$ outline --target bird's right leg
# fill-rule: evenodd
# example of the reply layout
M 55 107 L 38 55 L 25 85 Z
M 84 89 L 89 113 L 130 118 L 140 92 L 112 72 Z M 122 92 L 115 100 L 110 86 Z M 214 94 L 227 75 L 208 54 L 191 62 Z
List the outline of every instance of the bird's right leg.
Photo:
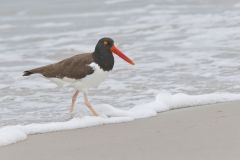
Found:
M 89 101 L 87 97 L 87 93 L 86 92 L 82 93 L 84 94 L 84 102 L 85 104 L 92 113 L 94 116 L 98 116 L 98 114 L 94 109 Z
M 72 99 L 72 103 L 70 107 L 70 112 L 71 114 L 74 110 L 76 102 L 79 92 L 79 90 L 77 90 L 73 96 Z

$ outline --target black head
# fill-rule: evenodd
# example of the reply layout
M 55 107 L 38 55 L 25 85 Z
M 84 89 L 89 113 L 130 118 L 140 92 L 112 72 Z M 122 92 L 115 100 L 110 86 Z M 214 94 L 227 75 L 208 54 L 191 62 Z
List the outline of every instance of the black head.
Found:
M 132 65 L 134 65 L 134 62 L 129 58 L 115 46 L 114 45 L 114 41 L 110 38 L 103 38 L 99 40 L 95 48 L 95 50 L 93 53 L 93 57 L 95 62 L 105 71 L 107 71 L 112 70 L 112 69 L 114 65 L 114 58 L 112 53 L 114 53 L 127 62 Z
M 114 41 L 110 38 L 107 37 L 100 39 L 97 44 L 95 48 L 95 52 L 97 50 L 107 50 L 111 52 L 111 48 L 114 44 Z
M 103 70 L 108 71 L 112 70 L 112 69 L 114 65 L 114 58 L 111 49 L 114 44 L 114 41 L 110 38 L 105 37 L 105 38 L 100 39 L 97 44 L 94 51 L 93 56 L 95 61 Z

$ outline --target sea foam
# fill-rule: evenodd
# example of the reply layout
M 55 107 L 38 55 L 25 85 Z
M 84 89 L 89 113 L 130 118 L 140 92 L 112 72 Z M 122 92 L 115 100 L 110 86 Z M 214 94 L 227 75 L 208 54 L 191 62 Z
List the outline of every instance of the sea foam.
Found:
M 216 93 L 200 95 L 175 94 L 165 93 L 159 93 L 156 97 L 154 101 L 147 103 L 135 106 L 129 109 L 119 109 L 107 104 L 96 105 L 95 108 L 101 116 L 97 117 L 87 115 L 85 110 L 85 115 L 80 117 L 76 117 L 68 121 L 62 122 L 56 122 L 37 124 L 19 125 L 11 126 L 7 126 L 0 128 L 0 146 L 8 145 L 20 141 L 27 139 L 28 135 L 43 133 L 74 129 L 83 128 L 101 125 L 115 123 L 120 123 L 132 121 L 136 119 L 151 117 L 157 115 L 157 113 L 174 109 L 196 106 L 216 103 L 236 100 L 240 100 L 240 94 L 222 93 Z

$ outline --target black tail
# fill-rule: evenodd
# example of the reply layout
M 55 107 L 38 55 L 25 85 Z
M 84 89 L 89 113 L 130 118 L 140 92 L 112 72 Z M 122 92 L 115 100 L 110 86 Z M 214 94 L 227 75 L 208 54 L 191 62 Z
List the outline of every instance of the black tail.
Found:
M 24 72 L 23 76 L 28 76 L 32 74 L 34 74 L 30 71 L 24 71 Z

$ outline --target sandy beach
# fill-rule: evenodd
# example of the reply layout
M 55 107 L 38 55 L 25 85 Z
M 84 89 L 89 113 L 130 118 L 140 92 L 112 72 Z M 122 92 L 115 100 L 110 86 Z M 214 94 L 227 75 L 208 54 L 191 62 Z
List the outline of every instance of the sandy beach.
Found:
M 224 103 L 169 111 L 158 114 L 158 116 L 150 118 L 138 120 L 126 123 L 99 126 L 95 127 L 74 130 L 50 133 L 34 135 L 31 136 L 25 141 L 3 147 L 0 148 L 0 159 L 13 160 L 17 160 L 21 159 L 28 160 L 50 160 L 55 159 L 62 160 L 66 160 L 84 159 L 91 160 L 95 159 L 108 160 L 136 159 L 141 160 L 154 159 L 177 160 L 204 160 L 224 160 L 228 159 L 235 160 L 239 159 L 240 155 L 239 149 L 240 147 L 240 127 L 238 124 L 240 118 L 239 114 L 240 110 L 239 102 Z

